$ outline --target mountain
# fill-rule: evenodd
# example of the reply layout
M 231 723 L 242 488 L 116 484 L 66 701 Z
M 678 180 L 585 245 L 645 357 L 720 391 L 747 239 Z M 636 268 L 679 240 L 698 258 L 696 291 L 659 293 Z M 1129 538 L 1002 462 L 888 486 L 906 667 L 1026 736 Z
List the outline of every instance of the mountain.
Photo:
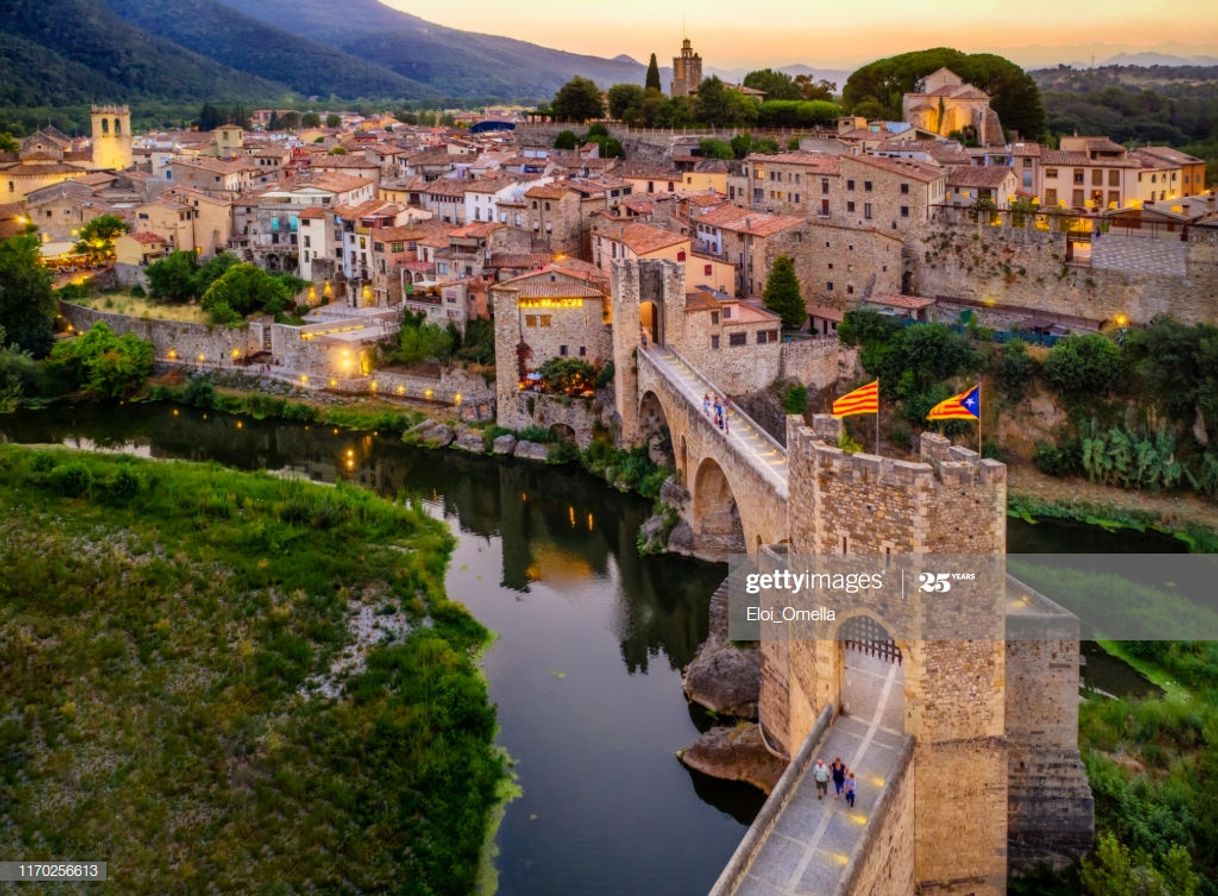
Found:
M 213 0 L 104 0 L 107 6 L 130 23 L 237 70 L 274 81 L 306 96 L 429 98 L 436 95 L 430 87 L 358 57 L 329 48 L 264 23 Z
M 1103 60 L 1102 65 L 1145 66 L 1166 66 L 1170 67 L 1187 66 L 1209 66 L 1218 65 L 1218 56 L 1208 55 L 1195 55 L 1188 57 L 1156 52 L 1135 52 L 1131 53 L 1120 53 Z
M 0 104 L 17 106 L 58 105 L 143 98 L 190 100 L 209 98 L 239 99 L 277 96 L 284 89 L 270 80 L 234 69 L 154 35 L 126 21 L 97 0 L 5 0 L 0 5 Z
M 273 26 L 386 67 L 403 76 L 428 85 L 448 97 L 534 100 L 549 99 L 572 75 L 588 76 L 604 88 L 619 82 L 643 83 L 646 68 L 635 60 L 611 59 L 565 52 L 514 39 L 439 26 L 371 0 L 220 0 L 224 5 Z

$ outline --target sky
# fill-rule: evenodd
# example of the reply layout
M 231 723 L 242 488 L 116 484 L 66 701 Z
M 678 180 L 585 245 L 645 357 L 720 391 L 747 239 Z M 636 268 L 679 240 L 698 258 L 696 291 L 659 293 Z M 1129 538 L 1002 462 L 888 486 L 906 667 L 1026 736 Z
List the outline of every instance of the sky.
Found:
M 901 51 L 947 45 L 963 50 L 999 52 L 1026 66 L 1088 61 L 1094 51 L 1097 61 L 1121 51 L 1153 50 L 1187 56 L 1199 54 L 1218 56 L 1218 16 L 1214 15 L 1215 0 L 1039 0 L 916 0 L 870 0 L 813 4 L 807 0 L 702 0 L 696 3 L 614 0 L 604 2 L 463 0 L 381 0 L 437 24 L 519 38 L 550 47 L 608 57 L 625 53 L 644 62 L 653 50 L 665 65 L 680 47 L 683 27 L 707 66 L 723 68 L 804 63 L 819 68 L 852 68 L 869 60 Z

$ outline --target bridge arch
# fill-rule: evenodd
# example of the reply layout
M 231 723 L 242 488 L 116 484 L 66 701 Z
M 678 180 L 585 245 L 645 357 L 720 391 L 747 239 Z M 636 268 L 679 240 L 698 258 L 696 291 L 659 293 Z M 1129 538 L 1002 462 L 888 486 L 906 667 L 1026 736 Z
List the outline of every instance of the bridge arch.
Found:
M 730 483 L 721 466 L 713 458 L 707 457 L 699 464 L 692 486 L 693 508 L 693 528 L 698 539 L 700 549 L 718 554 L 744 553 L 747 548 L 744 526 L 739 505 Z
M 684 466 L 677 455 L 677 435 L 672 428 L 668 412 L 659 396 L 654 391 L 648 390 L 641 396 L 639 414 L 640 431 L 653 461 L 676 467 L 683 481 L 686 477 Z M 685 437 L 681 434 L 682 444 Z

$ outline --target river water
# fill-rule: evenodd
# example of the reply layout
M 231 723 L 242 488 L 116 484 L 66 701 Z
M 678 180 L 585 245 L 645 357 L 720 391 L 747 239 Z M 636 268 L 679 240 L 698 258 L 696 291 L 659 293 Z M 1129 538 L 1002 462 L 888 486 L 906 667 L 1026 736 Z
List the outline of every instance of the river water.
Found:
M 214 461 L 237 468 L 282 471 L 325 482 L 348 481 L 388 495 L 418 494 L 435 515 L 448 521 L 458 540 L 447 579 L 448 594 L 464 603 L 497 637 L 484 662 L 501 727 L 500 742 L 515 760 L 522 796 L 509 804 L 497 836 L 499 892 L 507 896 L 680 896 L 706 893 L 762 803 L 760 794 L 745 786 L 721 782 L 687 771 L 673 756 L 711 722 L 684 701 L 679 674 L 707 633 L 707 601 L 727 568 L 673 557 L 639 557 L 634 536 L 649 513 L 649 502 L 615 492 L 579 470 L 409 448 L 394 437 L 234 417 L 167 405 L 84 405 L 0 416 L 0 439 L 25 443 L 52 443 L 156 457 Z M 1177 544 L 1158 534 L 1108 533 L 1090 527 L 1043 524 L 1034 527 L 1012 519 L 1008 532 L 1011 552 L 1173 550 Z M 1120 693 L 1140 690 L 1126 666 L 1092 667 L 1103 689 Z

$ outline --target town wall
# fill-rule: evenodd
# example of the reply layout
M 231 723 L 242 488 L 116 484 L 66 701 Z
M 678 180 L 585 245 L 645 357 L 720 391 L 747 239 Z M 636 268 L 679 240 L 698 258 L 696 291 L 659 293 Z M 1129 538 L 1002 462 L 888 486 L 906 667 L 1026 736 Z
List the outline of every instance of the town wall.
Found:
M 1068 234 L 1053 230 L 992 226 L 984 220 L 974 223 L 933 223 L 923 238 L 910 237 L 913 292 L 930 297 L 961 298 L 990 305 L 1000 312 L 1004 304 L 1099 321 L 1116 320 L 1121 314 L 1134 323 L 1146 323 L 1158 314 L 1169 314 L 1188 323 L 1218 321 L 1218 234 L 1195 229 L 1179 243 L 1165 236 L 1100 233 L 1092 251 L 1090 266 L 1067 261 Z M 980 310 L 980 319 L 986 323 L 986 310 Z
M 240 359 L 262 350 L 263 324 L 251 323 L 236 327 L 231 327 L 136 317 L 82 306 L 67 302 L 60 302 L 60 313 L 76 330 L 84 332 L 97 323 L 104 323 L 120 335 L 129 332 L 152 343 L 157 359 L 196 361 L 211 364 L 235 364 L 234 358 Z
M 499 403 L 497 409 L 497 421 L 500 426 L 519 431 L 535 426 L 551 429 L 555 427 L 568 428 L 579 448 L 586 450 L 598 433 L 611 431 L 613 407 L 606 392 L 602 390 L 595 398 L 575 398 L 538 393 L 517 391 L 507 393 L 507 398 Z

